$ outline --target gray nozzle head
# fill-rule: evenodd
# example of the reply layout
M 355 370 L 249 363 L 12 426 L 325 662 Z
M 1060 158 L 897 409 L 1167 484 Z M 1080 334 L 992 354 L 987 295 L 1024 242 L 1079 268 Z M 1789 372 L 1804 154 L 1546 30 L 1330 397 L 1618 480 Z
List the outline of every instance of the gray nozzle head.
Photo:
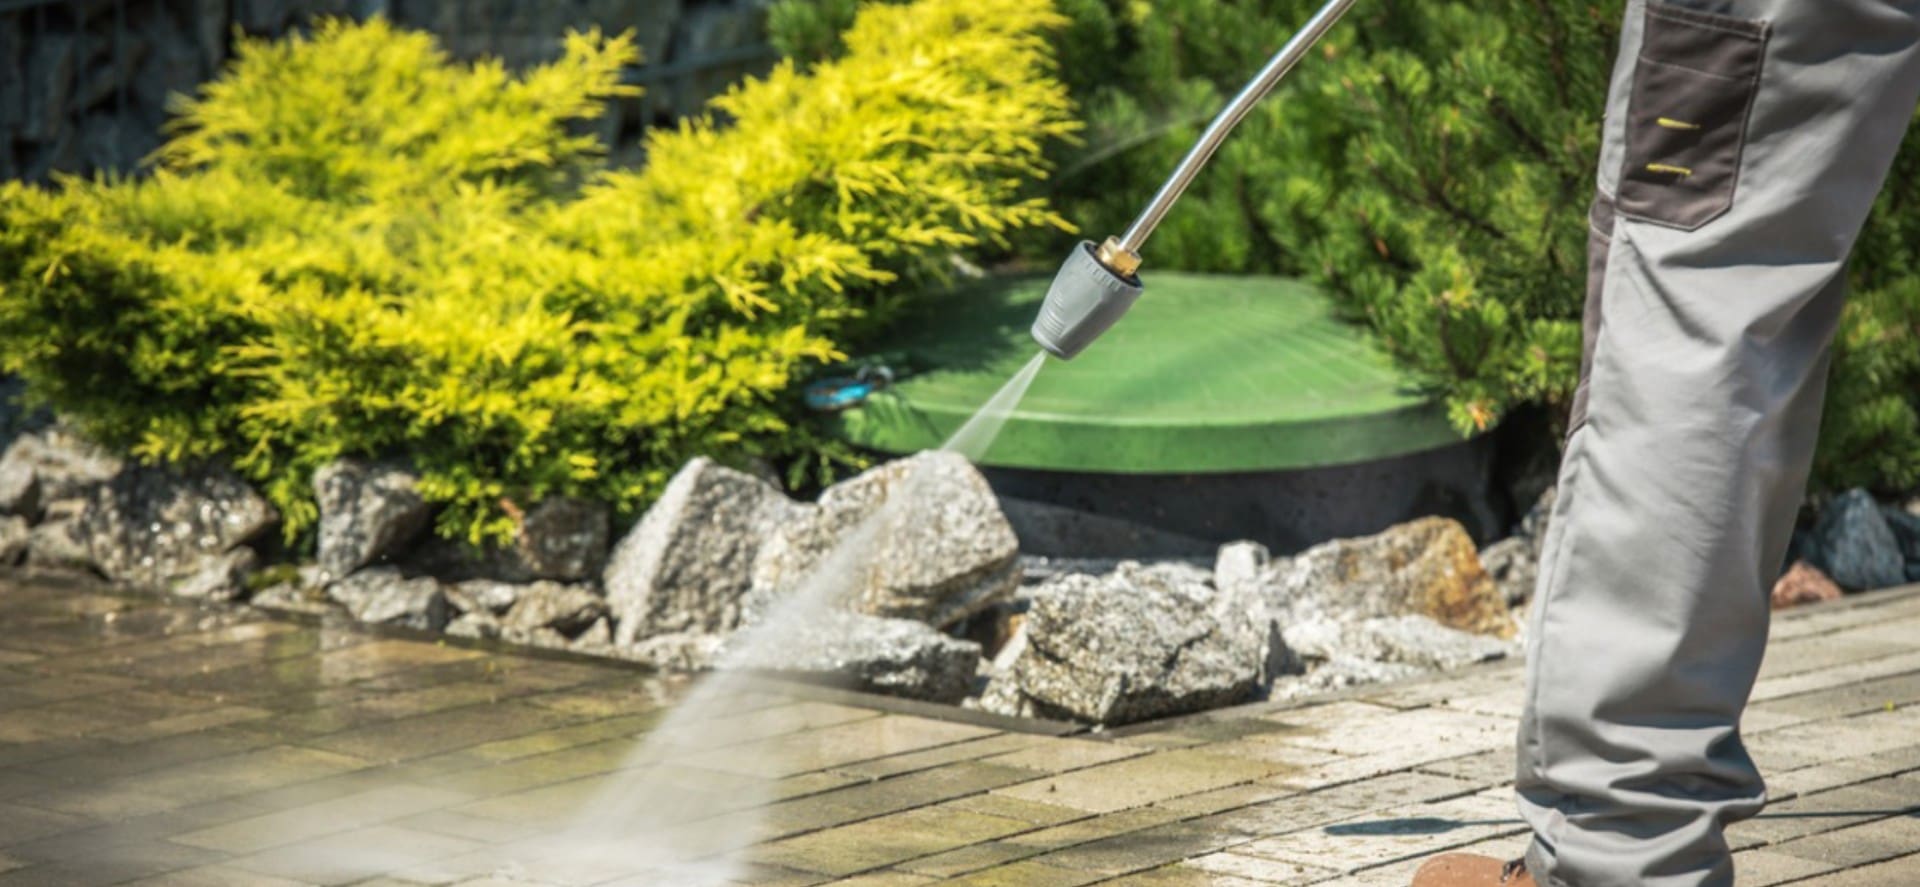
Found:
M 1101 262 L 1092 242 L 1082 242 L 1075 247 L 1054 280 L 1032 329 L 1032 335 L 1046 351 L 1064 360 L 1072 359 L 1112 326 L 1134 303 L 1144 291 L 1138 276 L 1122 276 Z

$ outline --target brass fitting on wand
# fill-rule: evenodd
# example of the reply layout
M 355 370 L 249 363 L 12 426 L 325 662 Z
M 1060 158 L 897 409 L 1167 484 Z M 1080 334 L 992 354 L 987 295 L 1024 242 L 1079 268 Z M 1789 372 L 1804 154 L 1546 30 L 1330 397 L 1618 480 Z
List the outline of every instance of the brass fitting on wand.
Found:
M 1123 246 L 1117 237 L 1110 236 L 1096 248 L 1095 255 L 1099 262 L 1119 276 L 1125 278 L 1133 278 L 1144 261 L 1138 253 Z

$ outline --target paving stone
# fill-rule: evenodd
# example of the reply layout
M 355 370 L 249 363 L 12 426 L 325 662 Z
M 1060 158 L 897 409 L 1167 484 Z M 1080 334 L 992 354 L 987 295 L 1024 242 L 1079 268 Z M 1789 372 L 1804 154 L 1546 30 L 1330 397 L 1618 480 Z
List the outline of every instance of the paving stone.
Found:
M 1026 781 L 1034 775 L 1031 771 L 980 762 L 965 762 L 953 765 L 874 782 L 853 785 L 769 806 L 765 818 L 775 834 L 784 834 L 834 826 L 878 815 L 903 811 Z
M 57 810 L 106 818 L 159 812 L 198 802 L 211 801 L 359 769 L 368 765 L 360 759 L 313 749 L 279 746 L 135 775 L 114 783 L 65 792 L 46 798 L 46 805 Z
M 1824 875 L 1802 882 L 1809 887 L 1884 887 L 1920 883 L 1920 855 L 1909 855 L 1892 860 L 1849 870 Z
M 8 847 L 5 852 L 9 855 L 28 862 L 58 865 L 95 854 L 102 848 L 127 846 L 137 848 L 160 844 L 191 852 L 194 856 L 175 868 L 205 862 L 205 857 L 218 855 L 202 849 L 181 847 L 167 840 L 173 835 L 262 813 L 260 808 L 234 801 L 215 801 L 126 819 L 95 823 L 73 830 L 60 832 Z M 163 872 L 170 869 L 157 868 L 122 873 L 123 878 Z
M 1502 834 L 1525 831 L 1525 824 L 1515 816 L 1511 799 L 1474 795 L 1442 801 L 1404 806 L 1350 820 L 1263 839 L 1234 847 L 1235 852 L 1305 865 L 1323 865 L 1335 859 L 1346 872 L 1403 860 L 1420 858 Z
M 1101 883 L 1115 887 L 1270 887 L 1272 882 L 1254 880 L 1182 864 L 1129 874 Z
M 453 856 L 482 847 L 477 842 L 389 825 L 382 825 L 348 831 L 232 859 L 227 864 L 249 871 L 277 877 L 288 877 L 323 884 L 345 884 L 400 870 L 435 859 Z
M 999 791 L 1006 796 L 1095 812 L 1111 812 L 1240 783 L 1254 781 L 1280 769 L 1274 765 L 1183 749 L 1136 757 L 1048 777 Z
M 432 810 L 422 813 L 394 818 L 393 824 L 406 828 L 465 839 L 491 845 L 505 844 L 525 839 L 539 832 L 539 828 L 524 822 L 513 822 L 474 816 L 451 810 Z
M 1727 831 L 1729 841 L 1736 850 L 1782 843 L 1793 839 L 1835 830 L 1899 814 L 1913 809 L 1916 800 L 1909 790 L 1888 779 L 1871 782 L 1801 796 L 1770 806 L 1756 818 L 1733 824 Z
M 1909 854 L 1920 848 L 1920 819 L 1911 814 L 1903 814 L 1847 827 L 1782 843 L 1770 848 L 1780 853 L 1825 864 L 1834 868 L 1853 867 Z
M 1256 783 L 1231 786 L 1206 792 L 1172 798 L 1158 802 L 1154 806 L 1188 816 L 1200 816 L 1249 807 L 1298 793 L 1296 789 L 1275 783 L 1271 779 Z
M 1835 866 L 1800 858 L 1770 849 L 1751 849 L 1734 854 L 1734 864 L 1737 883 L 1745 887 L 1763 887 L 1788 882 L 1834 870 Z
M 1032 887 L 1036 885 L 1048 885 L 1052 887 L 1075 887 L 1101 879 L 1097 874 L 1058 867 L 1032 861 L 1023 861 L 986 870 L 946 882 L 953 887 Z
M 1070 821 L 1085 819 L 1091 816 L 1087 812 L 1061 806 L 1024 800 L 999 794 L 988 793 L 956 799 L 945 803 L 951 808 L 1015 819 L 1037 825 L 1050 826 Z
M 1057 741 L 1030 735 L 1009 733 L 988 736 L 929 749 L 851 763 L 837 768 L 841 772 L 865 778 L 877 779 L 960 762 L 985 759 L 994 763 L 1034 770 L 1043 769 L 996 756 L 1052 744 Z
M 76 854 L 60 861 L 31 866 L 0 875 L 0 885 L 29 884 L 39 887 L 75 887 L 124 883 L 136 877 L 191 868 L 216 862 L 218 854 L 196 848 L 188 848 L 162 841 L 142 841 L 89 846 L 84 853 Z
M 90 825 L 93 821 L 85 817 L 18 804 L 0 802 L 0 848 L 26 843 L 46 836 L 74 830 Z
M 198 867 L 139 879 L 127 883 L 126 887 L 313 887 L 310 882 L 264 875 L 220 865 Z
M 1045 849 L 1055 849 L 1073 846 L 1116 835 L 1129 833 L 1184 818 L 1179 814 L 1161 807 L 1144 807 L 1082 819 L 1043 829 L 1021 833 L 1005 838 L 1005 842 Z
M 1209 753 L 1254 760 L 1276 765 L 1275 779 L 1290 774 L 1300 774 L 1330 765 L 1352 760 L 1353 756 L 1286 742 L 1284 737 L 1257 735 L 1233 741 L 1206 745 L 1198 747 Z
M 1229 852 L 1217 852 L 1185 861 L 1186 866 L 1209 873 L 1237 877 L 1268 884 L 1300 884 L 1333 877 L 1338 871 L 1318 867 Z
M 1750 697 L 1750 704 L 1758 704 L 1795 695 L 1848 686 L 1862 682 L 1890 676 L 1912 673 L 1920 669 L 1920 651 L 1912 651 L 1832 668 L 1801 672 L 1784 677 L 1760 679 Z
M 617 767 L 666 766 L 689 791 L 741 793 L 711 821 L 674 829 L 671 838 L 718 852 L 760 841 L 767 853 L 813 849 L 829 863 L 810 867 L 771 857 L 739 871 L 752 884 L 822 884 L 858 864 L 850 884 L 917 884 L 945 878 L 983 884 L 1273 885 L 1313 880 L 1340 887 L 1403 886 L 1422 854 L 1444 844 L 1512 856 L 1525 842 L 1510 799 L 1512 717 L 1521 671 L 1506 664 L 1388 688 L 1338 702 L 1253 708 L 1105 737 L 1046 738 L 805 699 L 774 685 L 743 687 L 727 709 L 700 722 L 699 774 L 641 741 L 687 683 L 588 663 L 538 660 L 260 618 L 0 579 L 0 865 L 0 886 L 129 883 L 499 887 L 502 868 L 537 858 L 538 839 L 617 783 Z M 1920 760 L 1920 697 L 1920 592 L 1884 592 L 1781 614 L 1766 676 L 1743 725 L 1777 800 L 1760 818 L 1732 827 L 1743 883 L 1920 883 L 1920 855 L 1875 861 L 1919 847 Z M 666 883 L 660 873 L 608 871 L 605 886 Z
M 1920 702 L 1920 669 L 1915 672 L 1871 680 L 1821 691 L 1772 700 L 1753 707 L 1765 712 L 1785 712 L 1809 719 L 1830 719 L 1900 707 Z
M 899 868 L 925 875 L 949 878 L 1009 863 L 1034 856 L 1045 851 L 1028 846 L 988 841 L 901 863 Z
M 1760 681 L 1818 671 L 1912 652 L 1911 640 L 1869 640 L 1857 631 L 1842 634 L 1824 635 L 1791 639 L 1769 646 L 1759 674 Z
M 938 879 L 904 872 L 891 871 L 869 873 L 835 881 L 836 887 L 912 887 L 923 884 L 935 883 Z
M 836 767 L 860 761 L 973 739 L 997 732 L 986 728 L 909 716 L 889 715 L 873 723 L 857 722 L 780 735 L 687 758 L 688 764 L 765 777 L 776 777 Z
M 1746 739 L 1747 748 L 1762 765 L 1762 771 L 1796 769 L 1841 757 L 1861 756 L 1911 745 L 1920 733 L 1920 709 L 1902 709 L 1891 712 L 1879 712 L 1846 718 L 1811 722 L 1754 734 Z
M 1419 771 L 1455 777 L 1486 786 L 1510 785 L 1515 779 L 1515 756 L 1511 749 L 1496 749 L 1474 754 L 1425 763 L 1419 766 Z
M 1513 719 L 1437 708 L 1427 708 L 1397 712 L 1384 716 L 1351 718 L 1323 723 L 1315 729 L 1283 736 L 1275 741 L 1356 756 L 1392 755 L 1405 761 L 1407 767 L 1447 757 L 1511 745 L 1518 725 Z
M 1209 827 L 1246 836 L 1250 840 L 1267 835 L 1283 834 L 1323 825 L 1355 816 L 1412 804 L 1465 796 L 1481 789 L 1478 785 L 1457 778 L 1405 771 L 1379 778 L 1296 794 L 1210 816 L 1198 821 Z
M 836 875 L 847 875 L 890 865 L 1031 829 L 1031 825 L 1015 820 L 953 810 L 922 811 L 893 814 L 849 825 L 777 841 L 755 850 L 756 861 Z
M 1203 823 L 1189 821 L 1162 824 L 1053 851 L 1040 860 L 1049 864 L 1113 875 L 1157 867 L 1213 852 L 1244 840 L 1231 833 L 1209 828 Z
M 235 854 L 249 853 L 384 822 L 418 812 L 445 808 L 469 800 L 469 796 L 443 789 L 406 785 L 391 785 L 292 809 L 282 810 L 173 837 L 173 841 Z
M 1775 803 L 1806 794 L 1821 792 L 1892 776 L 1898 771 L 1886 763 L 1876 764 L 1869 756 L 1836 760 L 1784 772 L 1764 772 L 1769 800 Z
M 1144 750 L 1108 742 L 1073 739 L 1059 739 L 989 759 L 997 763 L 1050 773 L 1057 773 L 1080 769 L 1143 754 Z

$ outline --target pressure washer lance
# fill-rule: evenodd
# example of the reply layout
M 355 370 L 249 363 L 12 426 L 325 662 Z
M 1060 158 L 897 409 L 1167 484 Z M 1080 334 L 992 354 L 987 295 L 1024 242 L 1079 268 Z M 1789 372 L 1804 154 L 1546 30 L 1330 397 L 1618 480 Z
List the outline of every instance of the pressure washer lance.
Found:
M 1120 237 L 1110 237 L 1097 246 L 1090 241 L 1077 243 L 1053 282 L 1031 333 L 1044 350 L 1062 359 L 1072 359 L 1107 330 L 1134 304 L 1144 290 L 1137 272 L 1142 263 L 1140 248 L 1237 124 L 1279 83 L 1307 52 L 1357 0 L 1330 0 L 1287 42 L 1258 75 L 1218 115 L 1143 212 Z

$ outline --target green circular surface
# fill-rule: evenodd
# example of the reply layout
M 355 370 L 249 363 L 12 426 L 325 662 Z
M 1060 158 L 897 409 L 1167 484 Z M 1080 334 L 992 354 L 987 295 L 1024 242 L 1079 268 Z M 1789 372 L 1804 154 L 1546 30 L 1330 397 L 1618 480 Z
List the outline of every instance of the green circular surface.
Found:
M 1331 301 L 1308 285 L 1286 279 L 1166 273 L 1146 277 L 1146 293 L 1128 315 L 1073 362 L 1049 358 L 1030 388 L 978 462 L 990 466 L 1125 473 L 1188 473 L 1293 469 L 1368 461 L 1460 442 L 1438 405 L 1415 391 L 1362 329 L 1337 319 Z M 939 447 L 1039 351 L 1028 332 L 1051 279 L 1028 276 L 962 288 L 933 299 L 903 327 L 895 348 L 879 356 L 902 374 L 898 384 L 838 418 L 839 433 L 854 443 L 885 452 L 904 453 Z

